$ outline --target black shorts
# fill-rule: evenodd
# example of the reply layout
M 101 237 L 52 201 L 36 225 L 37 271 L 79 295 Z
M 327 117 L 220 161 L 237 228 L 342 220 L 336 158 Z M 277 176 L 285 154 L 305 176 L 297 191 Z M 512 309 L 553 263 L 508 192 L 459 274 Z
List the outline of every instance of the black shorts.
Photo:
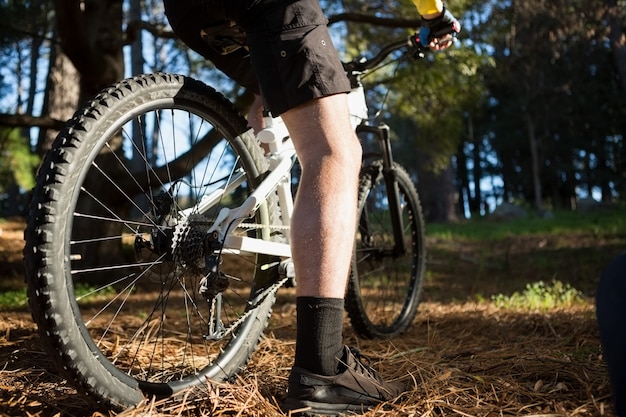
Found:
M 350 91 L 350 85 L 328 32 L 326 19 L 317 0 L 198 0 L 194 1 L 174 0 L 165 0 L 166 12 L 174 30 L 183 41 L 244 87 L 255 90 L 257 80 L 267 107 L 275 116 L 313 99 Z M 234 20 L 243 27 L 248 36 L 249 58 L 246 50 L 242 49 L 227 55 L 220 55 L 201 38 L 200 30 L 225 19 Z

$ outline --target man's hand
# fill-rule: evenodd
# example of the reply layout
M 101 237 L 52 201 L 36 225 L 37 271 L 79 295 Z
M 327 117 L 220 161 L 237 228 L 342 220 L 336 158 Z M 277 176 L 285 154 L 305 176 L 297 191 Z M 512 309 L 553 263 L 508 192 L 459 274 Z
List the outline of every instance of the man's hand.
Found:
M 445 49 L 451 45 L 453 40 L 453 33 L 458 33 L 461 29 L 460 24 L 456 18 L 444 7 L 440 15 L 431 18 L 431 16 L 425 17 L 422 18 L 422 24 L 420 28 L 419 35 L 420 43 L 435 50 Z

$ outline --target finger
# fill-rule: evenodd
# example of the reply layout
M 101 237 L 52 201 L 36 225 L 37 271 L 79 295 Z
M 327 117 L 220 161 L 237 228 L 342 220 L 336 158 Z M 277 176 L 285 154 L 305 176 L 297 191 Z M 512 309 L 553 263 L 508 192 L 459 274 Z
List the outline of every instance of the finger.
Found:
M 432 48 L 436 50 L 439 50 L 444 49 L 452 45 L 454 38 L 452 35 L 448 34 L 442 37 L 433 39 L 429 44 L 430 48 Z

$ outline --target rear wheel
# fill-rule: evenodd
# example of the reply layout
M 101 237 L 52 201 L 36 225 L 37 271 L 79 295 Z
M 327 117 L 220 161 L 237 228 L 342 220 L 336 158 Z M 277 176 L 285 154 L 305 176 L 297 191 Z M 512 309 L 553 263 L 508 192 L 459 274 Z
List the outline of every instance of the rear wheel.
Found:
M 411 324 L 417 312 L 425 268 L 424 221 L 416 190 L 409 176 L 401 166 L 394 165 L 399 196 L 403 235 L 405 249 L 404 253 L 397 253 L 390 215 L 388 192 L 383 175 L 382 161 L 378 161 L 362 169 L 360 180 L 359 196 L 358 226 L 354 253 L 346 300 L 346 308 L 353 327 L 360 336 L 367 338 L 392 338 L 404 332 Z
M 233 375 L 247 362 L 265 328 L 273 304 L 276 285 L 266 276 L 260 277 L 269 259 L 220 252 L 219 243 L 207 238 L 207 232 L 220 208 L 239 205 L 260 181 L 266 168 L 264 156 L 245 121 L 225 98 L 206 85 L 181 76 L 154 74 L 126 80 L 102 93 L 72 119 L 59 136 L 40 168 L 25 235 L 28 292 L 31 309 L 45 344 L 65 377 L 93 398 L 116 408 L 135 405 L 148 396 L 169 396 L 192 386 L 206 386 L 207 380 L 222 380 Z M 264 202 L 253 220 L 243 224 L 238 233 L 269 239 L 270 210 Z

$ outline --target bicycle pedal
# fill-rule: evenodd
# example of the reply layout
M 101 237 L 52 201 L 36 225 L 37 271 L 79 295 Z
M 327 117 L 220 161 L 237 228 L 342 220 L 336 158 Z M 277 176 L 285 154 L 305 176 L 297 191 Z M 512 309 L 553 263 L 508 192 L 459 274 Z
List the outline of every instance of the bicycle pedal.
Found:
M 289 260 L 282 261 L 279 266 L 279 274 L 281 278 L 288 278 L 284 285 L 287 288 L 292 288 L 296 286 L 295 268 L 291 259 L 287 259 Z

